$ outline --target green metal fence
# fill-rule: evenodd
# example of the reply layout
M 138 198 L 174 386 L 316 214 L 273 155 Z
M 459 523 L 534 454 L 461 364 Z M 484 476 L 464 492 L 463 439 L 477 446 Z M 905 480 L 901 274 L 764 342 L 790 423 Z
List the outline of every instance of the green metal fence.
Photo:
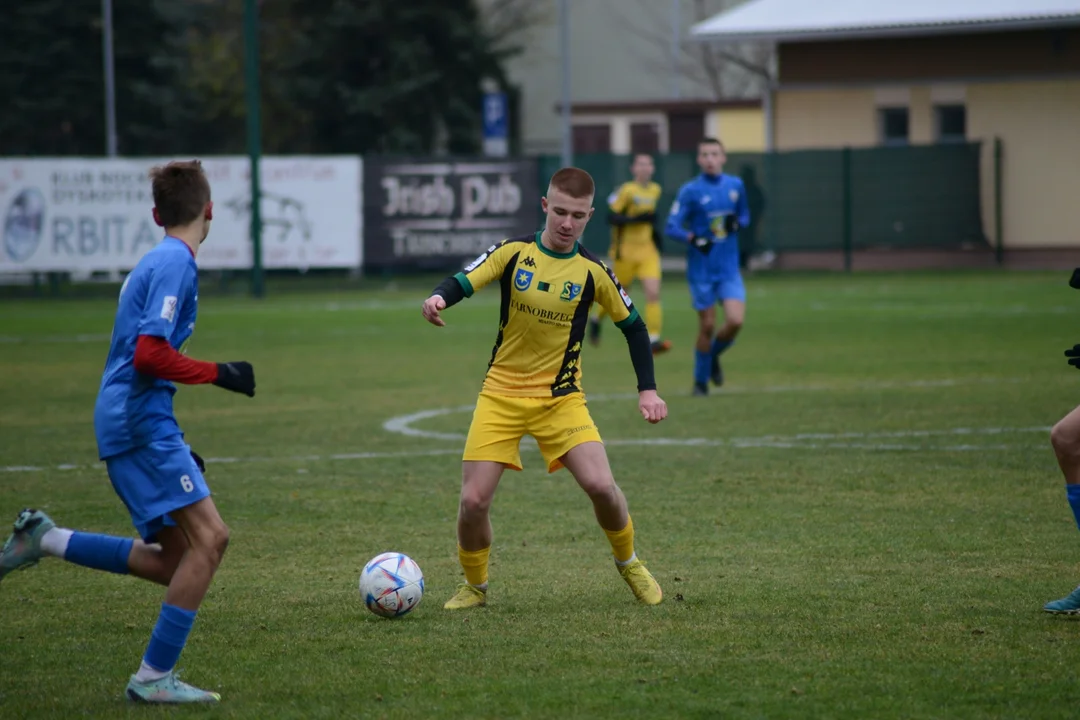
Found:
M 730 153 L 724 172 L 743 177 L 754 223 L 741 233 L 740 242 L 754 250 L 852 251 L 873 248 L 954 248 L 988 243 L 982 222 L 980 180 L 981 148 L 979 142 L 945 145 L 797 151 L 773 153 Z M 663 187 L 660 212 L 664 218 L 679 187 L 698 172 L 693 153 L 657 155 L 655 180 Z M 575 164 L 591 173 L 596 181 L 599 200 L 628 179 L 631 157 L 623 155 L 592 154 L 575 156 Z M 605 252 L 609 242 L 609 228 L 602 222 L 593 222 L 587 229 L 583 244 L 594 251 Z M 559 165 L 559 156 L 543 156 L 538 160 L 542 188 Z M 678 254 L 682 248 L 667 242 L 665 253 Z

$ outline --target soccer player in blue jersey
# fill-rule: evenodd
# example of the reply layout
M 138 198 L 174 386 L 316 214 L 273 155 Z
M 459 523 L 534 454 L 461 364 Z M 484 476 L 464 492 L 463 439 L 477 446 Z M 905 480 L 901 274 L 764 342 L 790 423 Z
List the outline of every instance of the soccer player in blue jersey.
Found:
M 1080 407 L 1077 407 L 1060 419 L 1051 430 L 1051 444 L 1066 483 L 1065 487 L 1067 498 L 1077 524 L 1080 528 Z M 1044 607 L 1044 611 L 1054 614 L 1080 615 L 1080 586 L 1065 597 L 1048 603 Z M 1080 369 L 1080 343 L 1064 352 L 1070 366 Z M 1070 281 L 1070 286 L 1075 289 L 1080 289 L 1080 268 L 1076 268 Z
M 751 222 L 745 189 L 741 178 L 722 173 L 726 157 L 722 143 L 714 138 L 704 138 L 699 143 L 697 161 L 703 173 L 681 187 L 670 210 L 665 232 L 669 238 L 688 245 L 687 275 L 693 307 L 699 314 L 699 327 L 695 350 L 693 395 L 708 395 L 708 380 L 719 386 L 724 382 L 719 356 L 732 345 L 743 324 L 745 314 L 746 296 L 739 263 L 738 230 Z M 720 303 L 725 317 L 723 325 L 716 331 L 716 307 Z
M 173 670 L 228 543 L 229 531 L 218 512 L 202 474 L 203 460 L 186 444 L 173 412 L 174 383 L 211 384 L 252 397 L 256 389 L 252 366 L 248 362 L 212 363 L 188 359 L 183 353 L 195 327 L 198 295 L 196 253 L 209 232 L 212 216 L 211 188 L 199 162 L 173 162 L 151 170 L 154 221 L 165 229 L 165 238 L 142 258 L 122 285 L 108 356 L 95 407 L 94 422 L 100 459 L 105 462 L 111 483 L 128 510 L 140 540 L 61 529 L 42 511 L 26 508 L 19 515 L 0 555 L 0 580 L 13 570 L 29 567 L 48 555 L 82 566 L 118 574 L 130 574 L 168 587 L 160 613 L 139 669 L 126 686 L 126 695 L 131 701 L 167 704 L 220 701 L 220 696 L 179 681 Z

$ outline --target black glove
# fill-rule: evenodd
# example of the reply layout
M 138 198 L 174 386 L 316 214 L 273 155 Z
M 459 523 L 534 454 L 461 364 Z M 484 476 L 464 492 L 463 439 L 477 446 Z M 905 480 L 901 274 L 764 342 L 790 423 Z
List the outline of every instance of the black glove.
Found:
M 726 234 L 731 235 L 738 232 L 740 225 L 737 217 L 733 214 L 724 216 L 723 227 Z
M 713 244 L 712 240 L 707 237 L 700 237 L 696 236 L 689 241 L 693 246 L 703 253 L 707 254 L 711 248 Z
M 212 384 L 234 392 L 241 393 L 253 398 L 255 391 L 255 381 L 252 364 L 244 361 L 235 361 L 226 363 L 217 363 L 218 377 Z
M 202 457 L 193 450 L 190 451 L 191 456 L 200 472 L 206 473 L 205 463 Z
M 1080 268 L 1076 268 L 1073 272 L 1072 276 L 1069 283 L 1070 287 L 1076 289 L 1080 289 Z
M 1080 344 L 1076 344 L 1073 348 L 1065 350 L 1065 356 L 1069 358 L 1068 364 L 1080 370 Z

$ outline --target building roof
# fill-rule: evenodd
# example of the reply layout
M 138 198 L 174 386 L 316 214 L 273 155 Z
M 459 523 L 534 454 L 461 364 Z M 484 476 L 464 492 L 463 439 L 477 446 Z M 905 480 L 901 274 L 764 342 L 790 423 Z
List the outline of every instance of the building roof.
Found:
M 571 112 L 583 114 L 605 114 L 658 112 L 678 114 L 680 112 L 690 112 L 719 109 L 754 109 L 762 107 L 762 98 L 726 98 L 722 99 L 684 99 L 678 100 L 668 99 L 617 101 L 579 101 L 571 103 Z M 562 104 L 556 102 L 555 111 L 560 113 Z
M 734 8 L 718 14 L 693 26 L 690 32 L 695 39 L 706 41 L 744 41 L 751 40 L 796 41 L 919 35 L 1040 28 L 1051 26 L 1080 24 L 1080 0 L 907 0 L 900 2 L 857 0 L 750 0 Z

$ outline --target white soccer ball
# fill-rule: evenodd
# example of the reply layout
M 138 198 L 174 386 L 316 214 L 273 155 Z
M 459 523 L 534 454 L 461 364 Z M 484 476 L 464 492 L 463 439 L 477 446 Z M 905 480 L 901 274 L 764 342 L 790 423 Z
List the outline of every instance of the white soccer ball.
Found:
M 417 563 L 405 554 L 394 552 L 386 552 L 375 557 L 368 562 L 361 573 L 359 581 L 359 592 L 368 609 L 373 613 L 382 617 L 400 617 L 414 609 L 421 601 L 424 590 L 424 580 L 422 572 Z

